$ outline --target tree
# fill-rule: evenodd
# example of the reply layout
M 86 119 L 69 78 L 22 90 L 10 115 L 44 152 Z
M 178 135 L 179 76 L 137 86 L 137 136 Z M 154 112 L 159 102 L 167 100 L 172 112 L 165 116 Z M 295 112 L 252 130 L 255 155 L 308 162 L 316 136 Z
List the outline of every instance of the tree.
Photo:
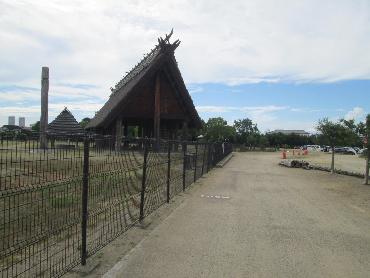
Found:
M 365 130 L 365 124 L 361 122 L 357 125 L 353 119 L 349 120 L 341 119 L 340 121 L 348 130 L 348 136 L 347 136 L 345 145 L 350 146 L 355 146 L 359 147 L 363 146 L 361 137 L 364 136 Z
M 235 131 L 234 127 L 230 126 L 227 125 L 227 121 L 220 117 L 216 117 L 218 118 L 210 118 L 205 125 L 205 136 L 207 140 L 214 142 L 222 142 L 226 140 L 233 142 L 235 135 Z
M 240 119 L 235 121 L 233 126 L 236 132 L 236 138 L 237 142 L 243 144 L 247 144 L 251 147 L 253 147 L 258 143 L 258 139 L 260 134 L 260 132 L 256 124 L 255 124 L 248 118 L 244 119 Z
M 349 127 L 344 125 L 343 122 L 339 121 L 340 122 L 334 122 L 330 121 L 326 118 L 325 118 L 321 120 L 320 119 L 317 128 L 317 130 L 322 133 L 322 137 L 327 144 L 330 145 L 332 151 L 331 172 L 334 173 L 334 163 L 335 147 L 347 141 L 345 140 L 351 136 L 351 131 Z
M 266 136 L 267 135 L 260 135 L 259 139 L 259 143 L 258 141 L 260 147 L 263 149 L 265 149 L 269 144 L 269 142 Z
M 91 120 L 89 117 L 87 117 L 83 118 L 80 122 L 81 123 L 79 123 L 82 128 L 85 128 L 87 125 Z
M 40 121 L 37 121 L 34 125 L 33 123 L 31 130 L 32 128 L 32 131 L 36 132 L 40 132 Z

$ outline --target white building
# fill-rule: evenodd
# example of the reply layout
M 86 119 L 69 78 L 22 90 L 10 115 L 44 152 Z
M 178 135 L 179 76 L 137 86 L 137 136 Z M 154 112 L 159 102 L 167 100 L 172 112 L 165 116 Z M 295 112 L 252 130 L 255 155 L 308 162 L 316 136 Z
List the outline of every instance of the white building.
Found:
M 8 119 L 8 125 L 15 125 L 15 116 L 9 116 Z
M 281 133 L 285 135 L 290 135 L 292 134 L 302 136 L 310 136 L 310 133 L 307 132 L 303 130 L 289 130 L 277 129 L 279 130 L 275 130 L 268 133 L 272 134 Z
M 19 117 L 19 126 L 21 127 L 25 127 L 25 117 Z

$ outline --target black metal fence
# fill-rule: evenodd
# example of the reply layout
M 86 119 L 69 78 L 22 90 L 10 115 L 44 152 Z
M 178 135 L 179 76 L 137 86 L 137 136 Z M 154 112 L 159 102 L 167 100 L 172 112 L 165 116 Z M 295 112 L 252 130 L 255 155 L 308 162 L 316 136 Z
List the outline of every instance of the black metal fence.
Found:
M 57 277 L 79 264 L 84 264 L 87 258 L 162 205 L 210 170 L 219 161 L 232 151 L 232 145 L 171 141 L 161 141 L 159 145 L 151 139 L 122 139 L 118 145 L 113 137 L 70 138 L 49 138 L 49 149 L 40 149 L 37 138 L 28 138 L 18 139 L 1 138 L 0 147 L 0 267 L 1 277 Z

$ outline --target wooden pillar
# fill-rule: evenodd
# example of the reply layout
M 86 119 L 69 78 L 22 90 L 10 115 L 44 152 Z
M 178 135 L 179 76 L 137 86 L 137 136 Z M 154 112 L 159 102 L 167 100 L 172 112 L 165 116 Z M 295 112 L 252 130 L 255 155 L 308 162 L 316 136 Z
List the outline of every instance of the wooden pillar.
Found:
M 46 149 L 48 144 L 47 141 L 47 136 L 46 131 L 47 133 L 48 119 L 48 101 L 49 79 L 49 68 L 47 67 L 42 67 L 42 71 L 41 90 L 41 108 L 40 129 L 40 148 Z
M 159 142 L 160 136 L 160 107 L 161 109 L 160 102 L 160 74 L 158 73 L 156 77 L 155 86 L 155 96 L 154 123 L 154 137 L 156 140 L 158 145 Z
M 115 131 L 116 135 L 115 146 L 116 151 L 120 151 L 121 144 L 122 140 L 122 118 L 118 117 L 116 121 L 116 126 Z
M 126 137 L 128 137 L 128 124 L 126 123 L 124 123 L 124 129 L 123 133 L 124 131 L 123 135 Z
M 183 122 L 182 131 L 182 140 L 187 140 L 188 136 L 188 124 L 186 120 Z
M 141 122 L 140 125 L 138 127 L 138 135 L 139 139 L 140 137 L 144 137 L 143 134 L 143 127 Z
M 178 124 L 176 124 L 174 131 L 173 140 L 177 140 L 179 139 L 178 136 Z M 174 151 L 177 152 L 178 150 L 178 144 L 179 143 L 175 142 L 174 147 Z
M 129 144 L 128 143 L 128 125 L 126 121 L 124 124 L 124 127 L 123 134 L 125 138 L 124 145 L 126 148 Z

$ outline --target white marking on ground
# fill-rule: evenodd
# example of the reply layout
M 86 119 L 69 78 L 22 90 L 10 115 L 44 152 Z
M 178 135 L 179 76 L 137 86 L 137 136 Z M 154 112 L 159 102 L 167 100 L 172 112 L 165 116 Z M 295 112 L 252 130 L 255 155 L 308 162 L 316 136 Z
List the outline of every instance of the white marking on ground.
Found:
M 209 198 L 224 199 L 230 199 L 230 198 L 229 196 L 215 195 L 203 195 L 203 194 L 199 197 L 204 198 Z

